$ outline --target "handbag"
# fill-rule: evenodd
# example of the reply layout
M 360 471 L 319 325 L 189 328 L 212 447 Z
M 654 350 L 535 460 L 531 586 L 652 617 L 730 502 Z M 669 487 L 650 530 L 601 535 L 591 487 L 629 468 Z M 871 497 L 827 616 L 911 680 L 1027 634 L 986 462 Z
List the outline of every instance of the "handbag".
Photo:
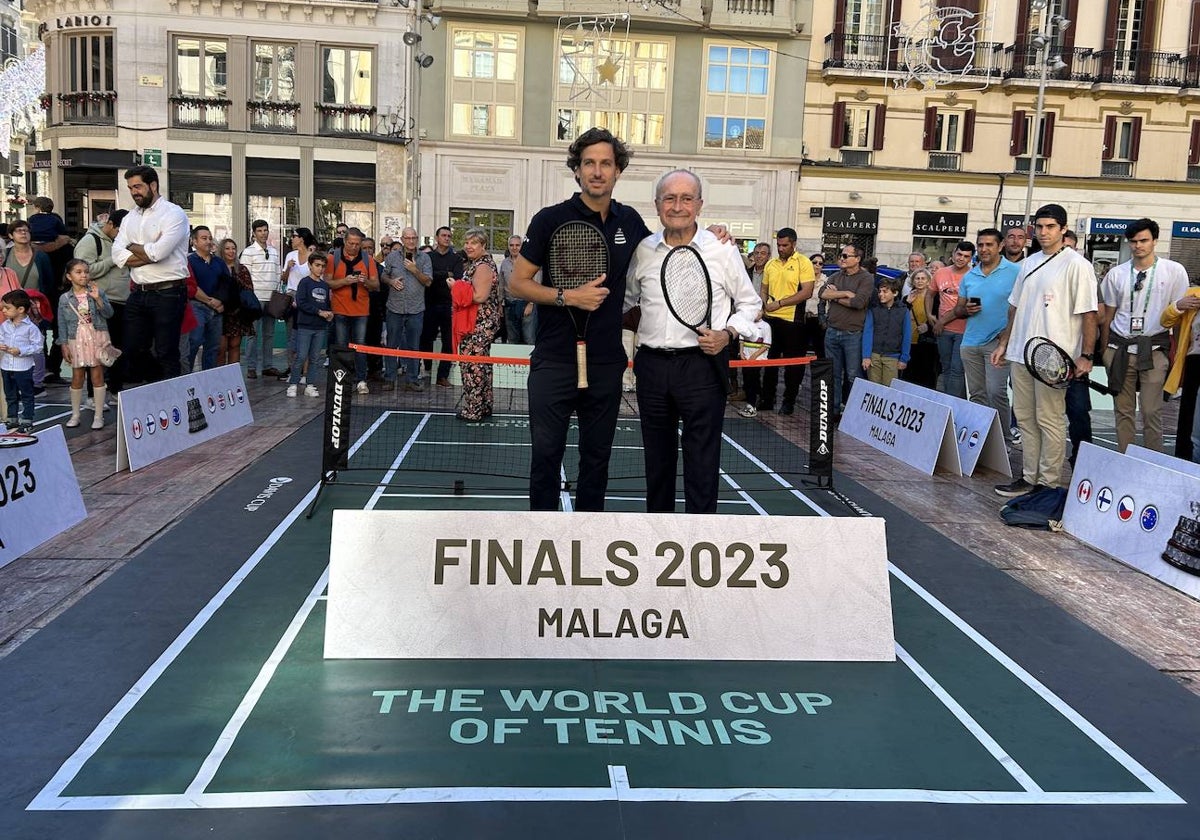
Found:
M 238 303 L 242 314 L 248 317 L 258 318 L 262 315 L 263 309 L 262 304 L 251 289 L 241 289 L 239 294 Z
M 111 344 L 111 341 L 107 341 L 97 349 L 97 358 L 101 365 L 105 367 L 112 367 L 120 357 L 122 355 L 122 351 Z
M 262 309 L 266 314 L 278 320 L 285 320 L 288 316 L 290 312 L 292 304 L 292 300 L 291 296 L 284 292 L 276 290 L 272 292 L 269 300 Z

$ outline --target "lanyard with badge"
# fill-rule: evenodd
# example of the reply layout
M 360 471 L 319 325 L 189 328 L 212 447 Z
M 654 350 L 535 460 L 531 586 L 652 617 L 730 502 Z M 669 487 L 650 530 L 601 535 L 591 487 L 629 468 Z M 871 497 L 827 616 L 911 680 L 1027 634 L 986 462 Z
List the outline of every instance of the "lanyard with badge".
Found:
M 1157 258 L 1149 270 L 1135 273 L 1134 265 L 1130 263 L 1131 280 L 1130 295 L 1130 335 L 1140 335 L 1144 330 L 1146 313 L 1148 309 L 1157 265 Z M 1141 290 L 1143 283 L 1146 285 L 1141 316 L 1134 316 L 1134 301 L 1136 292 Z

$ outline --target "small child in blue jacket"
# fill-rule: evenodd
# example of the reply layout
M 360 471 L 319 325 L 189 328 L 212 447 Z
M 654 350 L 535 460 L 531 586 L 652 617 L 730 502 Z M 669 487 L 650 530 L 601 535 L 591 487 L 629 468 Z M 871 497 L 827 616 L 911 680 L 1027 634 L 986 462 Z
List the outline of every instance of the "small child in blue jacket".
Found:
M 307 377 L 305 391 L 306 396 L 319 397 L 320 393 L 313 383 L 320 368 L 320 354 L 325 346 L 329 323 L 335 317 L 331 307 L 330 288 L 323 278 L 327 263 L 327 257 L 323 252 L 315 251 L 308 257 L 309 275 L 301 280 L 296 290 L 295 307 L 296 364 L 293 365 L 286 394 L 290 397 L 296 397 L 302 373 L 303 361 L 307 359 Z
M 871 382 L 888 385 L 906 368 L 909 359 L 911 339 L 911 320 L 906 306 L 897 300 L 902 286 L 898 279 L 886 278 L 881 283 L 877 291 L 877 301 L 867 310 L 863 333 L 863 355 L 862 366 Z

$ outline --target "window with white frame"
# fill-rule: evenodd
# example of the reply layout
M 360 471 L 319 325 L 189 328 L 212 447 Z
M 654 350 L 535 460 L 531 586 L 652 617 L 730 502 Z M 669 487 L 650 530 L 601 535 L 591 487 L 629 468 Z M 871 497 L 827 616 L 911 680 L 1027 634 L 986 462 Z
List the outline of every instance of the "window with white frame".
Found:
M 252 78 L 252 96 L 254 100 L 274 102 L 292 102 L 295 98 L 295 46 L 290 44 L 255 42 L 252 48 L 253 73 Z
M 452 30 L 451 135 L 517 139 L 517 119 L 521 90 L 522 39 L 520 30 L 456 27 Z
M 642 37 L 600 37 L 583 41 L 564 35 L 558 50 L 558 76 L 556 88 L 556 139 L 568 143 L 585 130 L 594 127 L 606 128 L 630 144 L 657 147 L 665 146 L 673 40 Z
M 707 43 L 705 50 L 705 90 L 703 114 L 703 148 L 763 151 L 766 147 L 767 117 L 769 112 L 772 69 L 769 50 L 728 43 Z
M 852 104 L 847 104 L 845 111 L 845 119 L 843 123 L 841 148 L 846 149 L 869 150 L 873 148 L 874 123 L 876 110 L 876 105 Z
M 373 105 L 373 51 L 369 49 L 325 46 L 321 50 L 321 101 L 323 105 L 369 107 Z
M 950 111 L 939 109 L 934 120 L 934 129 L 930 147 L 932 151 L 947 152 L 958 152 L 962 151 L 961 141 L 965 114 L 959 111 Z
M 61 42 L 64 89 L 57 95 L 61 106 L 61 116 L 64 121 L 109 124 L 114 120 L 116 95 L 114 73 L 114 41 L 112 33 L 97 33 L 66 36 Z
M 884 28 L 884 7 L 883 0 L 846 0 L 846 10 L 844 19 L 845 47 L 846 56 L 861 59 L 877 59 L 883 54 Z
M 178 37 L 175 42 L 175 92 L 177 96 L 204 99 L 226 99 L 228 87 L 227 72 L 228 42 L 223 39 L 209 39 L 202 37 Z

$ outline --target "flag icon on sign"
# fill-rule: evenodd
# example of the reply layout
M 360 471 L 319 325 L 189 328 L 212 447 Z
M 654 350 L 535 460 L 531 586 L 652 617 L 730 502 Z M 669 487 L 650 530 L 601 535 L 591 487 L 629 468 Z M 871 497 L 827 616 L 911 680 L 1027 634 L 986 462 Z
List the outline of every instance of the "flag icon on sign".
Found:
M 1117 507 L 1117 513 L 1120 520 L 1124 522 L 1130 520 L 1133 516 L 1135 512 L 1135 503 L 1131 496 L 1128 495 L 1121 498 Z
M 1113 498 L 1111 489 L 1107 487 L 1102 487 L 1096 496 L 1096 503 L 1098 511 L 1102 513 L 1107 511 L 1112 506 Z
M 1142 509 L 1140 516 L 1140 524 L 1143 530 L 1147 532 L 1153 531 L 1159 520 L 1159 514 L 1155 505 L 1148 505 Z
M 1089 479 L 1082 479 L 1077 486 L 1077 500 L 1082 504 L 1087 504 L 1091 499 L 1093 487 Z

